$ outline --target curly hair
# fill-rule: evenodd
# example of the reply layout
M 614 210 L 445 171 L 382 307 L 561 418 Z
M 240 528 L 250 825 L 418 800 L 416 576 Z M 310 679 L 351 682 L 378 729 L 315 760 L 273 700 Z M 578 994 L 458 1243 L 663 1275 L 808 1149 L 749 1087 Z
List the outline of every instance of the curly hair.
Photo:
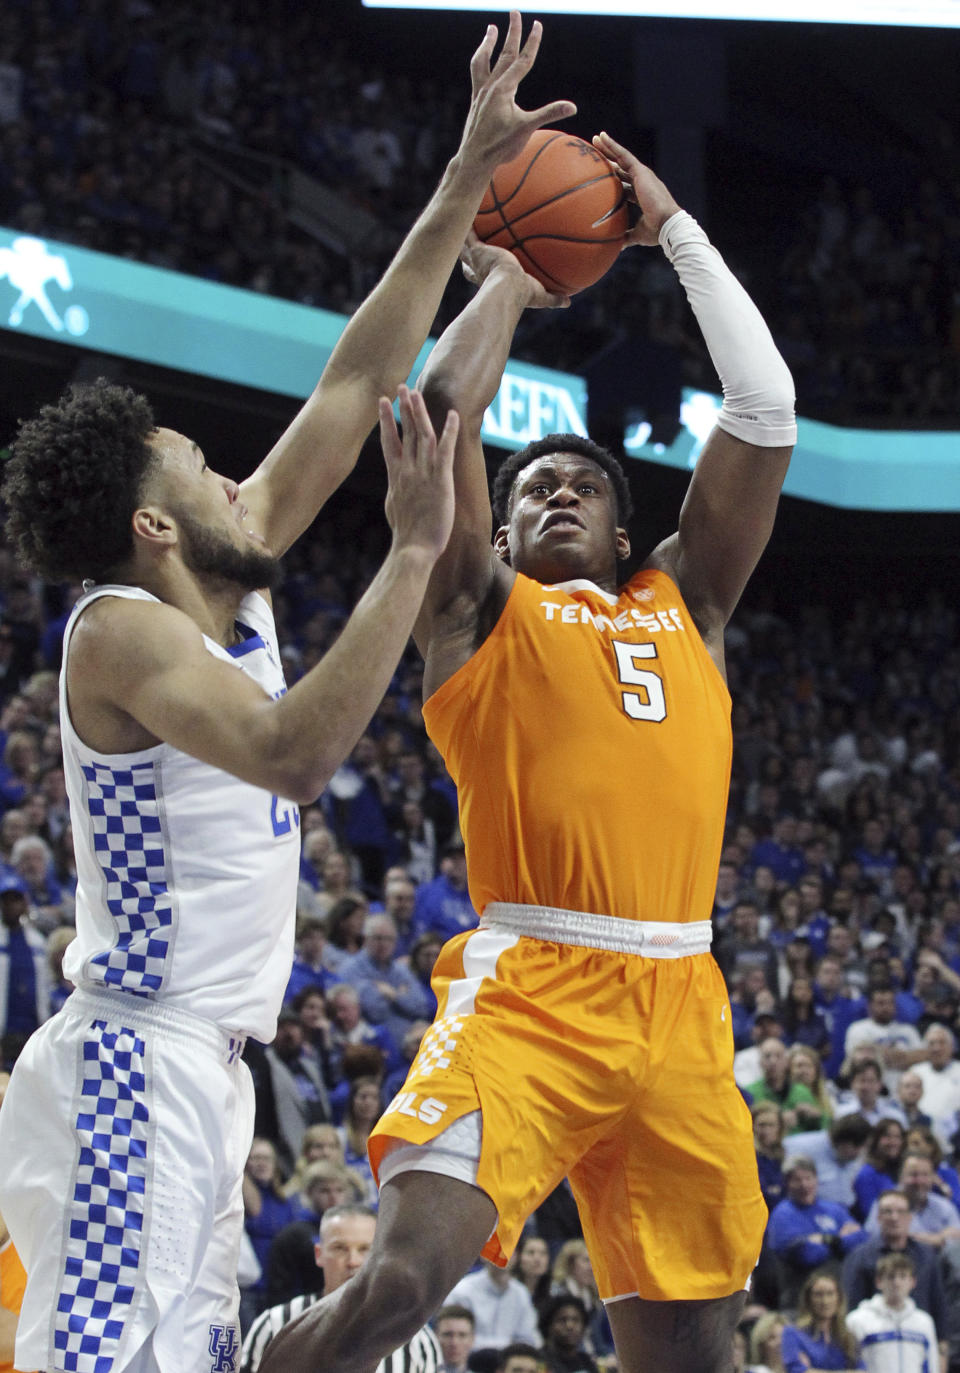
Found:
M 539 458 L 562 453 L 571 453 L 587 458 L 601 468 L 610 478 L 615 493 L 618 525 L 625 526 L 634 512 L 628 483 L 621 464 L 609 451 L 589 439 L 578 435 L 556 433 L 547 435 L 529 444 L 506 459 L 500 467 L 494 481 L 492 496 L 493 512 L 498 525 L 505 525 L 509 518 L 513 487 L 518 474 L 531 463 Z
M 100 378 L 90 386 L 71 386 L 56 403 L 44 406 L 35 418 L 21 423 L 3 477 L 3 497 L 7 510 L 7 530 L 22 564 L 50 581 L 104 580 L 133 553 L 131 518 L 139 500 L 144 478 L 154 459 L 146 440 L 156 426 L 150 405 L 144 396 Z

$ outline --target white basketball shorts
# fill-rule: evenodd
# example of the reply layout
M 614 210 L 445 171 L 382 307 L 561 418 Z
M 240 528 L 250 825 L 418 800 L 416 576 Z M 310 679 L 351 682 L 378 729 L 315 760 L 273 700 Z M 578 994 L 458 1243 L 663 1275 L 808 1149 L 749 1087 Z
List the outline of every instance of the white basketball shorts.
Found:
M 231 1373 L 239 1361 L 237 1266 L 243 1219 L 241 1180 L 252 1136 L 254 1096 L 249 1072 L 239 1056 L 243 1043 L 204 1019 L 120 993 L 77 990 L 62 1011 L 33 1035 L 17 1062 L 0 1116 L 0 1208 L 28 1274 L 16 1345 L 17 1367 L 84 1373 Z

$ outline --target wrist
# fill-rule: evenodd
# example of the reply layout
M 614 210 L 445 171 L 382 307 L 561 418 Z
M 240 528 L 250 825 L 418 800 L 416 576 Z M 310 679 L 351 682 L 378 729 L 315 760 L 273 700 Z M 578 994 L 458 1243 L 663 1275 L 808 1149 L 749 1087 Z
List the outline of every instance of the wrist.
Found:
M 441 550 L 432 545 L 421 535 L 412 534 L 406 535 L 394 532 L 388 559 L 398 574 L 413 579 L 428 580 Z

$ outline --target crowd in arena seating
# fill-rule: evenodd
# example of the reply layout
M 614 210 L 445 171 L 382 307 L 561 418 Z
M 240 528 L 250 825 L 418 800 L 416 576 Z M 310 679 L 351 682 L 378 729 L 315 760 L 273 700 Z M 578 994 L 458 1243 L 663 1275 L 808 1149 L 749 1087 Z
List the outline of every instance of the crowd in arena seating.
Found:
M 15 0 L 6 6 L 0 42 L 0 224 L 311 304 L 350 313 L 374 282 L 456 146 L 465 82 L 404 75 L 400 53 L 388 70 L 350 48 L 322 7 L 259 14 L 229 0 L 197 10 L 181 1 L 160 8 L 144 0 L 77 5 L 69 0 Z M 957 148 L 949 129 L 933 172 L 904 173 L 894 190 L 828 178 L 815 202 L 800 206 L 785 177 L 778 230 L 759 261 L 739 245 L 735 225 L 709 224 L 730 262 L 747 277 L 797 378 L 801 413 L 841 423 L 902 423 L 947 427 L 960 422 L 956 303 L 960 296 L 960 213 L 954 176 Z M 650 338 L 667 355 L 658 361 L 696 385 L 717 385 L 707 356 L 688 320 L 679 286 L 653 254 L 632 253 L 547 330 L 533 315 L 521 325 L 516 352 L 531 361 L 583 372 L 628 338 Z M 213 148 L 240 147 L 294 164 L 379 221 L 383 232 L 342 256 L 293 226 L 285 210 L 278 177 L 242 190 L 201 155 L 201 140 Z M 456 283 L 438 321 L 444 323 L 464 296 Z M 726 195 L 714 196 L 721 217 Z
M 806 604 L 787 614 L 762 602 L 740 609 L 728 632 L 727 651 L 735 733 L 730 809 L 713 913 L 716 955 L 728 981 L 737 1078 L 754 1113 L 757 1156 L 771 1220 L 751 1299 L 750 1320 L 762 1345 L 771 1322 L 811 1310 L 811 1280 L 836 1279 L 851 1304 L 870 1297 L 882 1237 L 907 1217 L 918 1304 L 955 1343 L 960 1251 L 960 1058 L 960 635 L 957 613 L 935 591 L 911 605 L 892 592 L 862 599 L 845 612 Z M 253 1253 L 245 1291 L 245 1317 L 318 1284 L 311 1241 L 323 1209 L 345 1199 L 376 1200 L 364 1144 L 370 1128 L 399 1086 L 435 1007 L 428 976 L 443 940 L 473 925 L 453 784 L 424 733 L 419 710 L 421 667 L 411 653 L 365 734 L 315 805 L 304 809 L 297 951 L 275 1040 L 246 1048 L 257 1092 L 256 1139 L 246 1174 L 247 1227 Z M 77 588 L 48 588 L 22 578 L 6 550 L 0 556 L 0 863 L 0 940 L 11 968 L 2 1011 L 3 1057 L 8 1068 L 31 1030 L 70 994 L 60 964 L 70 937 L 75 876 L 59 746 L 56 676 L 64 618 Z M 330 643 L 367 576 L 373 549 L 339 549 L 329 530 L 292 562 L 276 601 L 288 678 L 294 681 Z M 568 1189 L 561 1187 L 530 1223 L 547 1262 L 581 1233 Z M 610 1334 L 588 1300 L 581 1331 L 592 1359 L 611 1358 Z M 551 1307 L 549 1283 L 534 1294 L 541 1317 Z M 525 1278 L 522 1249 L 513 1277 Z M 539 1345 L 536 1324 L 523 1337 Z

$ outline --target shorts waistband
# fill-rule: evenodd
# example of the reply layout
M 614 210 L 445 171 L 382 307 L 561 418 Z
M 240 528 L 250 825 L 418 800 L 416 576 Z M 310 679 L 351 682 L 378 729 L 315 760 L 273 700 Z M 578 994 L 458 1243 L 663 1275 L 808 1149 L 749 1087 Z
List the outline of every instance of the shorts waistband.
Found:
M 487 905 L 479 923 L 481 929 L 499 928 L 517 934 L 563 944 L 659 958 L 677 958 L 708 952 L 711 944 L 712 930 L 710 921 L 679 923 L 634 920 L 556 908 L 510 903 L 494 902 Z
M 239 1059 L 246 1043 L 246 1034 L 224 1030 L 215 1023 L 184 1009 L 159 1002 L 142 1000 L 127 993 L 77 988 L 66 1001 L 64 1010 L 86 1017 L 102 1018 L 134 1028 L 181 1039 L 194 1050 L 202 1046 L 230 1065 Z

